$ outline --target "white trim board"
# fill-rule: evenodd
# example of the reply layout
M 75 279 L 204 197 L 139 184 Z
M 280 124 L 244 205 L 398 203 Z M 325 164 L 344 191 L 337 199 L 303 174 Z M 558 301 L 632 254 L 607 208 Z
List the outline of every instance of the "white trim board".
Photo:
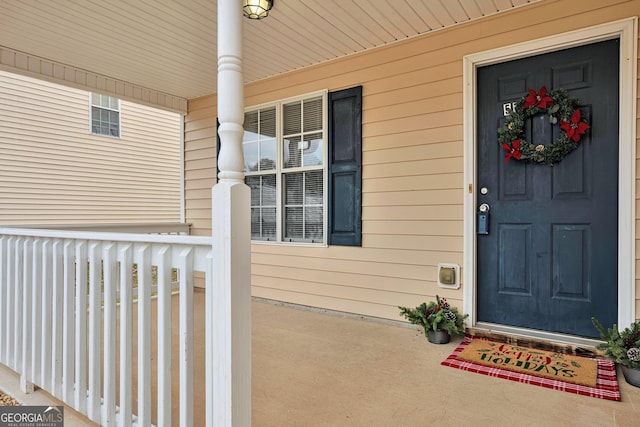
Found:
M 99 93 L 133 102 L 183 114 L 187 114 L 187 99 L 144 87 L 138 85 L 57 62 L 22 52 L 0 45 L 0 70 L 6 71 L 80 89 L 85 91 Z
M 463 60 L 464 96 L 464 177 L 465 181 L 464 214 L 464 264 L 463 310 L 468 314 L 472 326 L 483 328 L 477 323 L 476 290 L 476 232 L 475 215 L 477 202 L 476 193 L 476 71 L 478 67 L 493 64 L 616 38 L 620 38 L 619 131 L 618 279 L 618 324 L 624 327 L 635 321 L 635 270 L 636 252 L 635 248 L 636 150 L 637 45 L 638 35 L 637 16 L 609 23 L 465 56 Z M 557 334 L 539 332 L 544 336 L 557 340 Z M 567 336 L 563 341 L 574 343 L 580 340 Z

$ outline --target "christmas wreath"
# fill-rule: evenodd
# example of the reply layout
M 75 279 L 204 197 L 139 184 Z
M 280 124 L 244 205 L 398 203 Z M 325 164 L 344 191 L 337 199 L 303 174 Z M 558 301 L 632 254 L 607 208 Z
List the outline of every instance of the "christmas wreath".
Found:
M 522 161 L 552 165 L 560 161 L 568 154 L 579 146 L 580 140 L 590 126 L 582 117 L 581 111 L 578 107 L 580 101 L 575 98 L 569 98 L 567 91 L 563 89 L 559 89 L 548 92 L 544 85 L 538 93 L 532 89 L 528 89 L 529 94 L 517 101 L 514 107 L 506 118 L 504 125 L 498 129 L 500 146 L 505 150 L 505 163 L 513 158 Z M 559 136 L 553 144 L 545 145 L 541 144 L 535 145 L 524 139 L 524 126 L 527 119 L 541 113 L 547 113 L 550 117 L 550 123 L 554 124 L 558 123 L 562 131 Z

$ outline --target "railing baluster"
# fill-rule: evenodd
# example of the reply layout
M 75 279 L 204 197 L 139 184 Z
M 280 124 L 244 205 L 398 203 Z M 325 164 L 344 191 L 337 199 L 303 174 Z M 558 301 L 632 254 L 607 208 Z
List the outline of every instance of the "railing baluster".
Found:
M 31 309 L 32 304 L 31 300 L 32 288 L 32 251 L 32 238 L 26 238 L 22 245 L 22 278 L 21 282 L 22 298 L 21 304 L 22 316 L 22 340 L 21 355 L 20 388 L 23 393 L 33 393 L 34 389 L 31 358 L 33 357 L 32 348 L 32 316 Z
M 76 310 L 75 319 L 76 323 L 75 346 L 75 408 L 81 413 L 86 414 L 87 380 L 86 381 L 87 367 L 87 260 L 87 241 L 76 241 L 76 275 L 75 287 L 76 293 Z
M 13 296 L 14 300 L 11 309 L 14 313 L 12 315 L 14 324 L 12 334 L 14 337 L 14 351 L 12 355 L 12 360 L 15 371 L 21 374 L 22 370 L 20 353 L 22 350 L 22 303 L 24 283 L 23 284 L 22 255 L 22 238 L 18 238 L 15 242 L 13 264 L 13 285 L 14 291 Z
M 132 338 L 132 290 L 133 252 L 131 244 L 127 244 L 119 249 L 118 256 L 120 267 L 120 363 L 120 399 L 119 403 L 120 417 L 120 424 L 123 426 L 130 425 L 132 421 L 132 368 L 131 364 L 133 343 Z
M 9 237 L 7 241 L 6 254 L 6 291 L 5 298 L 6 296 L 5 326 L 5 338 L 7 343 L 11 340 L 15 333 L 14 326 L 15 301 L 13 295 L 15 291 L 14 278 L 13 271 L 15 267 L 14 261 L 15 253 L 15 248 L 14 248 L 16 239 L 13 237 Z M 5 362 L 9 367 L 14 368 L 15 366 L 13 362 L 13 354 L 11 345 L 6 345 L 4 349 L 5 358 Z
M 115 425 L 116 421 L 116 298 L 117 280 L 116 245 L 112 243 L 106 243 L 103 248 L 104 282 L 104 378 L 103 382 L 104 386 L 104 414 L 103 425 Z
M 94 242 L 89 245 L 88 255 L 89 259 L 89 359 L 88 363 L 89 373 L 88 417 L 93 421 L 97 423 L 101 422 L 101 362 L 102 358 L 101 347 L 102 292 L 102 271 L 101 244 Z
M 53 294 L 52 299 L 52 358 L 51 362 L 52 372 L 52 383 L 53 395 L 63 401 L 62 382 L 63 384 L 63 358 L 64 336 L 63 324 L 64 310 L 64 256 L 63 241 L 57 239 L 53 242 L 52 251 L 52 290 Z
M 22 291 L 17 289 L 22 286 L 18 280 L 20 268 L 19 267 L 19 257 L 18 253 L 19 249 L 22 245 L 22 238 L 18 237 L 14 242 L 10 254 L 11 256 L 9 268 L 9 285 L 10 297 L 9 310 L 7 310 L 7 317 L 9 320 L 9 329 L 6 334 L 10 341 L 13 341 L 13 345 L 7 346 L 7 353 L 9 356 L 9 365 L 14 371 L 19 372 L 18 366 L 18 360 L 16 356 L 17 352 L 23 350 L 17 345 L 22 341 L 17 341 L 22 338 L 18 334 L 18 317 L 22 323 L 22 306 L 18 307 L 22 295 Z M 18 299 L 18 292 L 21 294 Z
M 150 417 L 151 413 L 151 372 L 150 368 L 151 362 L 151 337 L 150 320 L 151 316 L 150 303 L 151 273 L 151 249 L 150 245 L 143 245 L 137 249 L 136 259 L 138 276 L 138 391 L 138 426 L 147 427 L 151 425 L 151 421 Z
M 64 334 L 63 335 L 63 399 L 67 404 L 72 404 L 74 396 L 74 375 L 75 371 L 74 348 L 75 327 L 74 323 L 75 313 L 74 301 L 75 293 L 75 261 L 74 246 L 72 241 L 65 241 L 63 248 L 63 293 L 63 304 L 64 308 L 63 323 Z
M 45 238 L 42 243 L 42 271 L 40 277 L 42 315 L 41 320 L 41 342 L 40 373 L 41 371 L 40 383 L 41 387 L 46 390 L 51 390 L 51 376 L 52 338 L 53 334 L 52 319 L 52 280 L 53 275 L 51 253 L 52 241 Z
M 194 409 L 193 402 L 193 350 L 194 346 L 193 331 L 193 248 L 186 248 L 180 251 L 179 260 L 179 280 L 180 284 L 179 303 L 180 308 L 179 312 L 180 322 L 180 355 L 179 359 L 180 367 L 180 425 L 184 427 L 189 427 L 193 425 L 193 413 Z
M 214 425 L 214 373 L 216 368 L 214 356 L 215 352 L 214 329 L 215 325 L 214 320 L 215 296 L 213 280 L 213 251 L 208 251 L 206 257 L 205 284 L 205 311 L 205 352 L 206 364 L 205 368 L 206 376 L 205 392 L 206 422 L 208 426 Z
M 165 246 L 160 249 L 158 267 L 158 298 L 157 302 L 158 312 L 158 329 L 157 333 L 158 345 L 158 381 L 157 385 L 158 399 L 158 410 L 157 423 L 158 427 L 171 426 L 171 418 L 172 414 L 171 407 L 171 340 L 172 329 L 171 296 L 172 291 L 171 276 L 172 270 L 170 260 L 170 246 Z
M 31 364 L 30 373 L 31 371 L 30 381 L 34 383 L 40 383 L 41 377 L 41 372 L 42 330 L 41 326 L 43 313 L 41 288 L 42 282 L 42 242 L 40 238 L 33 239 L 31 255 L 31 306 L 30 310 L 31 322 Z
M 6 276 L 7 268 L 7 242 L 8 238 L 4 236 L 0 236 L 0 343 L 7 343 L 7 333 L 6 335 L 7 323 L 6 315 L 7 309 L 7 294 L 8 280 Z M 10 346 L 2 344 L 3 346 L 0 350 L 0 363 L 7 364 L 7 360 L 5 356 L 5 349 Z

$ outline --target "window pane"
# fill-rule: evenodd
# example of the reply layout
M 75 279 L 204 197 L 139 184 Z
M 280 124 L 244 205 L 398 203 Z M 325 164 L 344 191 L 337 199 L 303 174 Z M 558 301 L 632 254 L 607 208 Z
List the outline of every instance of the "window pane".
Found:
M 304 205 L 318 205 L 322 206 L 323 202 L 323 176 L 322 171 L 313 171 L 305 173 L 305 184 Z
M 306 136 L 303 143 L 303 166 L 311 166 L 322 165 L 324 156 L 322 134 L 312 134 Z
M 119 122 L 119 112 L 115 111 L 109 111 L 109 120 L 111 124 L 116 124 L 116 126 Z
M 323 211 L 322 207 L 306 207 L 305 210 L 304 226 L 305 236 L 306 239 L 310 239 L 316 241 L 322 241 L 323 237 Z
M 119 135 L 119 129 L 117 124 L 115 125 L 112 124 L 109 129 L 110 135 L 116 137 L 120 136 Z
M 245 113 L 243 141 L 254 141 L 258 139 L 258 111 L 254 111 Z
M 108 97 L 109 98 L 110 108 L 116 110 L 118 110 L 118 98 Z
M 301 132 L 301 102 L 295 102 L 297 103 L 287 104 L 283 106 L 283 123 L 284 127 L 283 131 L 284 135 L 296 134 Z
M 276 240 L 276 207 L 270 208 L 262 208 L 262 231 L 263 237 L 270 241 Z
M 259 146 L 259 142 L 253 142 L 249 143 L 243 143 L 243 150 L 245 165 L 245 171 L 258 171 Z
M 276 175 L 274 174 L 272 175 L 268 175 L 262 176 L 262 206 L 276 206 Z
M 276 170 L 276 139 L 268 139 L 260 142 L 260 170 Z
M 284 228 L 285 228 L 284 238 L 290 240 L 301 240 L 303 237 L 303 230 L 302 226 L 303 214 L 303 207 L 285 207 L 285 224 Z
M 251 142 L 256 142 L 256 146 L 247 146 L 245 153 L 245 171 L 272 170 L 276 169 L 276 142 L 275 138 L 276 132 L 275 107 L 272 108 L 245 113 L 245 118 L 243 140 L 245 144 Z
M 305 100 L 304 103 L 304 111 L 303 109 L 304 118 L 303 131 L 306 132 L 321 130 L 322 128 L 322 98 L 315 98 L 317 99 Z
M 301 167 L 301 137 L 293 137 L 284 140 L 283 144 L 284 154 L 284 168 Z
M 251 194 L 251 205 L 252 207 L 260 205 L 260 184 L 261 176 L 252 176 L 250 177 L 246 177 L 245 181 L 247 186 L 250 188 Z
M 286 205 L 301 205 L 303 200 L 303 173 L 292 173 L 285 175 L 285 189 L 284 187 L 285 195 L 284 197 Z
M 251 239 L 261 239 L 261 210 L 258 206 L 257 208 L 251 207 Z M 253 198 L 253 191 L 252 196 Z
M 101 109 L 99 110 L 100 114 L 100 120 L 104 123 L 108 123 L 109 121 L 109 111 L 104 109 Z
M 275 175 L 255 176 L 246 177 L 245 182 L 250 187 L 251 193 L 251 237 L 255 240 L 276 240 L 276 176 Z
M 275 107 L 269 109 L 260 111 L 260 134 L 264 137 L 275 138 L 276 134 L 276 111 Z
M 304 172 L 284 174 L 284 239 L 290 241 L 311 241 L 315 242 L 322 241 L 324 233 L 323 208 L 323 170 Z

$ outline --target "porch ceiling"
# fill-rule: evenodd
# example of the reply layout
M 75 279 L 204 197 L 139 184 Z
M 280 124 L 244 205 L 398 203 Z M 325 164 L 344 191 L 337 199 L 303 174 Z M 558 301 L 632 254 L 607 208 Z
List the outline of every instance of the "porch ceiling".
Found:
M 183 99 L 191 99 L 216 92 L 217 0 L 172 1 L 168 0 L 65 0 L 49 1 L 27 0 L 1 0 L 0 5 L 0 67 L 6 70 L 46 75 L 52 73 L 41 69 L 55 66 L 67 70 L 77 70 L 91 76 L 104 76 L 122 84 Z M 245 80 L 250 82 L 342 57 L 532 3 L 539 0 L 277 0 L 269 17 L 261 21 L 244 20 Z M 82 85 L 88 78 L 76 79 L 76 85 Z M 17 55 L 23 55 L 23 61 L 13 60 Z M 109 85 L 105 85 L 105 92 L 110 92 Z M 36 62 L 54 65 L 34 65 Z

